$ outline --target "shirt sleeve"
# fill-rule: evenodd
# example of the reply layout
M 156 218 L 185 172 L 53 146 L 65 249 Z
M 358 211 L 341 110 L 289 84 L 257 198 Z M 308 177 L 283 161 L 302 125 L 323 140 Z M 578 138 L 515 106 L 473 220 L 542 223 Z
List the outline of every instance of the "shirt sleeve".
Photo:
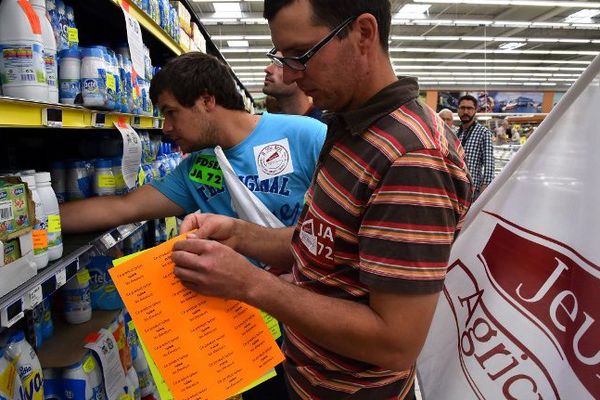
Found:
M 460 218 L 465 210 L 457 199 L 462 197 L 456 193 L 457 184 L 444 161 L 443 156 L 431 151 L 421 150 L 407 153 L 395 161 L 381 179 L 370 200 L 359 230 L 360 281 L 372 287 L 388 291 L 408 293 L 435 293 L 442 289 L 451 247 Z M 467 180 L 464 193 L 470 188 Z
M 191 154 L 181 162 L 176 168 L 163 178 L 152 181 L 150 184 L 169 199 L 184 209 L 186 213 L 191 213 L 197 211 L 198 207 L 191 193 L 187 183 L 189 170 L 195 159 L 195 154 Z
M 493 152 L 493 147 L 492 136 L 491 131 L 485 129 L 483 137 L 483 159 L 484 173 L 482 183 L 482 185 L 489 185 L 494 178 L 495 170 L 495 160 Z

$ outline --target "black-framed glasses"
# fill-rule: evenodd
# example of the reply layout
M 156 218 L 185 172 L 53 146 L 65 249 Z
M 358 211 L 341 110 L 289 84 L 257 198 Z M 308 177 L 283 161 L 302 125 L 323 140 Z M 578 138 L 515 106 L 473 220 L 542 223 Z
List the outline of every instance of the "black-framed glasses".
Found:
M 283 67 L 284 64 L 291 69 L 298 71 L 304 71 L 308 62 L 317 52 L 331 41 L 335 37 L 340 34 L 340 32 L 358 17 L 354 16 L 347 19 L 335 28 L 325 37 L 314 46 L 301 56 L 292 56 L 288 57 L 276 55 L 278 49 L 274 48 L 265 55 L 278 67 Z

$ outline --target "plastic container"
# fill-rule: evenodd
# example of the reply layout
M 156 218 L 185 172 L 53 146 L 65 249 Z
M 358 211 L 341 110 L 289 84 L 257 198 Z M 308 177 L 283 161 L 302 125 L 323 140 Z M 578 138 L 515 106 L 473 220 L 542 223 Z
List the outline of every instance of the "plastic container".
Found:
M 69 6 L 65 6 L 65 15 L 67 22 L 67 35 L 68 47 L 71 49 L 76 49 L 78 46 L 78 34 L 74 34 L 77 32 L 76 29 L 75 19 L 73 7 Z
M 87 400 L 106 399 L 106 394 L 104 388 L 102 374 L 100 367 L 92 354 L 87 353 L 81 361 L 65 368 L 62 374 L 64 389 L 64 397 L 67 399 L 72 399 L 76 400 L 83 399 Z
M 66 186 L 66 197 L 69 201 L 87 198 L 91 196 L 91 181 L 84 161 L 72 161 L 67 163 Z
M 4 400 L 19 399 L 20 393 L 22 393 L 22 388 L 20 378 L 16 375 L 15 365 L 5 358 L 4 349 L 0 346 L 0 399 Z M 12 392 L 9 393 L 10 388 L 12 388 Z
M 107 196 L 115 194 L 115 178 L 113 174 L 112 165 L 111 160 L 107 159 L 97 159 L 95 163 L 94 190 L 94 194 L 98 196 Z
M 32 313 L 33 324 L 34 330 L 35 348 L 40 348 L 43 342 L 42 326 L 43 324 L 43 306 L 41 303 L 33 308 Z
M 138 376 L 134 368 L 132 366 L 128 371 L 126 376 L 126 380 L 128 388 L 128 394 L 131 399 L 137 400 L 141 400 L 141 394 Z
M 155 387 L 154 381 L 148 364 L 143 351 L 140 346 L 138 346 L 136 356 L 133 361 L 133 366 L 138 376 L 139 383 L 141 396 L 142 398 L 151 395 L 153 395 Z
M 36 353 L 29 343 L 25 339 L 23 331 L 18 330 L 9 340 L 5 355 L 8 360 L 14 362 L 17 369 L 17 373 L 22 383 L 22 392 L 17 399 L 22 399 L 43 400 L 43 378 L 42 369 Z
M 45 0 L 30 0 L 30 3 L 40 20 L 41 25 L 44 50 L 43 54 L 48 90 L 48 101 L 52 103 L 58 103 L 59 101 L 58 87 L 57 58 L 57 45 L 52 26 L 47 13 Z
M 49 261 L 48 246 L 48 219 L 41 199 L 37 189 L 35 175 L 24 175 L 20 177 L 23 182 L 27 183 L 28 187 L 32 194 L 32 198 L 35 205 L 35 216 L 36 216 L 34 228 L 32 233 L 33 241 L 33 249 L 34 253 L 33 260 L 37 270 L 39 271 L 47 266 Z
M 66 15 L 66 10 L 64 2 L 61 0 L 56 0 L 56 5 L 58 18 L 59 36 L 59 40 L 57 41 L 58 51 L 69 48 L 68 41 L 68 21 Z
M 58 55 L 59 61 L 59 70 L 58 74 L 59 90 L 59 99 L 61 103 L 68 104 L 74 104 L 77 96 L 81 91 L 81 52 L 76 48 L 71 48 L 60 51 Z
M 41 22 L 38 16 L 28 2 L 15 0 L 3 0 L 0 4 L 0 46 L 3 50 L 0 54 L 0 78 L 4 95 L 19 98 L 46 102 L 48 98 L 48 90 L 44 60 L 44 51 Z
M 71 324 L 80 324 L 88 321 L 92 318 L 92 313 L 90 289 L 90 278 L 89 273 L 86 269 L 82 269 L 71 279 L 63 287 L 62 292 L 64 299 L 64 316 L 66 321 Z
M 47 227 L 48 231 L 48 252 L 49 260 L 52 261 L 62 257 L 63 249 L 60 216 L 58 202 L 51 184 L 51 176 L 49 172 L 39 172 L 35 174 L 37 190 L 48 218 L 48 223 Z
M 102 49 L 97 47 L 81 48 L 81 84 L 83 103 L 86 107 L 107 108 L 106 87 L 105 76 L 106 78 L 106 66 Z
M 44 392 L 44 400 L 64 400 L 64 388 L 63 388 L 61 375 L 59 370 L 50 368 L 45 368 L 47 369 L 43 369 L 43 374 L 44 380 L 43 384 Z
M 50 163 L 51 184 L 56 196 L 59 203 L 63 203 L 66 199 L 66 174 L 65 163 L 59 161 Z
M 127 187 L 123 177 L 122 168 L 122 157 L 116 157 L 112 159 L 112 170 L 115 182 L 115 195 L 123 195 L 127 193 Z
M 43 315 L 42 326 L 41 328 L 43 340 L 49 339 L 53 334 L 53 328 L 54 328 L 51 311 L 51 306 L 49 298 L 45 298 L 42 303 L 43 307 Z

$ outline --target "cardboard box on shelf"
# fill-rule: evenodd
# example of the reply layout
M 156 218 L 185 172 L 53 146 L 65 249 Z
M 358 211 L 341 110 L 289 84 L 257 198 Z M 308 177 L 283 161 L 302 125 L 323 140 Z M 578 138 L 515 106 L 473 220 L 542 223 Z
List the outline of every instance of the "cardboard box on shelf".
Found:
M 33 202 L 31 193 L 23 182 L 18 177 L 6 176 L 0 177 L 0 240 L 7 241 L 18 237 L 32 230 L 35 219 L 35 208 Z
M 33 241 L 31 231 L 23 234 L 17 238 L 9 241 L 0 241 L 0 254 L 5 255 L 0 258 L 0 297 L 5 295 L 36 275 L 37 271 L 33 261 Z M 16 252 L 16 246 L 21 251 L 16 259 L 6 257 L 6 252 L 12 252 L 12 255 L 17 256 Z
M 181 27 L 180 29 L 180 34 L 179 43 L 183 49 L 187 52 L 191 49 L 191 40 L 187 33 L 185 33 Z
M 175 8 L 179 17 L 180 27 L 186 32 L 188 36 L 192 35 L 191 19 L 191 15 L 187 9 L 184 4 L 179 1 L 171 1 L 171 5 Z
M 206 41 L 199 28 L 197 24 L 196 23 L 192 23 L 192 40 L 196 47 L 198 51 L 202 51 L 200 52 L 206 53 Z

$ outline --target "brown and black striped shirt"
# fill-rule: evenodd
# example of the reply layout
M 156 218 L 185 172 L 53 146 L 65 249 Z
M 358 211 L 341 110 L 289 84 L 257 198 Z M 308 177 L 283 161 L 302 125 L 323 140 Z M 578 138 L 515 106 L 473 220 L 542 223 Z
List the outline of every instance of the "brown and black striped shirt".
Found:
M 295 260 L 293 271 L 295 284 L 320 294 L 368 304 L 370 288 L 403 293 L 434 293 L 442 289 L 451 247 L 471 199 L 471 182 L 465 166 L 463 150 L 457 138 L 430 108 L 418 101 L 418 84 L 413 78 L 404 78 L 383 89 L 358 110 L 335 115 L 331 121 L 314 180 L 306 195 L 306 203 L 292 240 L 292 250 Z M 414 377 L 414 368 L 400 372 L 387 370 L 328 351 L 292 329 L 286 328 L 284 348 L 286 355 L 285 367 L 294 398 L 309 399 L 402 399 Z

